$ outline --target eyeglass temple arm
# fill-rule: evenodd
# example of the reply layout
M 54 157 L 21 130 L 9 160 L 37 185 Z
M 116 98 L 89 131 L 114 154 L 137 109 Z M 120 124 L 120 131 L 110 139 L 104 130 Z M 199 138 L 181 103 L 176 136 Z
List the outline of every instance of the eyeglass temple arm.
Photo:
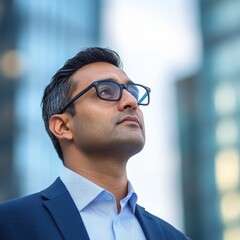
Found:
M 92 84 L 85 89 L 79 93 L 74 97 L 73 98 L 73 99 L 68 102 L 63 108 L 60 112 L 59 114 L 61 114 L 74 102 L 85 93 L 95 85 L 93 84 Z
M 141 98 L 138 102 L 140 103 L 147 97 L 148 93 L 146 92 Z

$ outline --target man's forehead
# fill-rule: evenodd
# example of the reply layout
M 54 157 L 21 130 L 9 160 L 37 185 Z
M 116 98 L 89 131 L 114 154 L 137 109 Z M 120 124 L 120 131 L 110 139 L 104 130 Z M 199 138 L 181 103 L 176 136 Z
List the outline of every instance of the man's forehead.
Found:
M 97 63 L 92 63 L 84 66 L 76 71 L 71 77 L 72 81 L 76 81 L 80 84 L 90 84 L 95 81 L 107 79 L 110 79 L 117 82 L 122 83 L 126 83 L 131 82 L 130 80 L 124 71 L 116 66 L 112 64 L 105 62 L 95 62 Z

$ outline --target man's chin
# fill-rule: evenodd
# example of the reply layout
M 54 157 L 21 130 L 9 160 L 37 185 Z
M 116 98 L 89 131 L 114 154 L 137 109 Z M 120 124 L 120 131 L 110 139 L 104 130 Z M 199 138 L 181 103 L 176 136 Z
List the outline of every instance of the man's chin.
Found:
M 124 141 L 120 141 L 118 144 L 118 148 L 120 151 L 120 153 L 129 155 L 130 157 L 140 152 L 143 148 L 145 144 L 144 138 L 137 138 L 133 139 L 128 139 Z

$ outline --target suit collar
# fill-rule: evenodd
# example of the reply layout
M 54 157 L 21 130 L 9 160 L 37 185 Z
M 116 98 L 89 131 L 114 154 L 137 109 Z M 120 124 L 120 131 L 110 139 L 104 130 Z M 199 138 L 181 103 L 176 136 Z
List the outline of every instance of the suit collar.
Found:
M 89 238 L 80 215 L 71 197 L 66 188 L 60 179 L 61 178 L 57 178 L 57 180 L 48 188 L 42 191 L 41 193 L 44 198 L 44 204 L 49 211 L 54 221 L 65 239 L 74 240 L 80 239 L 83 240 L 89 240 Z
M 145 211 L 145 209 L 138 205 L 136 205 L 136 210 L 135 214 L 141 226 L 146 237 L 146 239 L 151 240 L 159 240 L 157 239 L 165 240 L 165 238 L 160 224 L 154 219 L 152 215 Z
M 78 210 L 66 188 L 60 178 L 57 178 L 55 182 L 49 187 L 41 192 L 43 199 L 43 203 L 50 213 L 59 230 L 62 234 L 64 239 L 69 240 L 89 240 L 89 238 L 83 222 Z M 142 228 L 147 240 L 155 240 L 160 239 L 165 240 L 164 234 L 163 234 L 161 226 L 152 216 L 152 215 L 147 212 L 143 208 L 136 204 L 136 209 L 135 214 Z

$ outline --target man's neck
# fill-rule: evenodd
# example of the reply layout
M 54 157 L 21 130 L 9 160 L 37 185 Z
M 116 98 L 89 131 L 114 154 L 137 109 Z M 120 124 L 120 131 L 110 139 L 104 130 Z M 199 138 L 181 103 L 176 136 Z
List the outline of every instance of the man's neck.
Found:
M 84 177 L 110 192 L 114 195 L 116 200 L 118 212 L 120 212 L 121 207 L 120 206 L 120 201 L 127 195 L 128 187 L 128 183 L 126 169 L 126 163 L 120 162 L 116 162 L 112 160 L 106 161 L 94 161 L 86 161 L 86 159 L 83 161 L 79 160 L 75 161 L 69 161 L 65 162 L 65 166 L 68 168 Z

